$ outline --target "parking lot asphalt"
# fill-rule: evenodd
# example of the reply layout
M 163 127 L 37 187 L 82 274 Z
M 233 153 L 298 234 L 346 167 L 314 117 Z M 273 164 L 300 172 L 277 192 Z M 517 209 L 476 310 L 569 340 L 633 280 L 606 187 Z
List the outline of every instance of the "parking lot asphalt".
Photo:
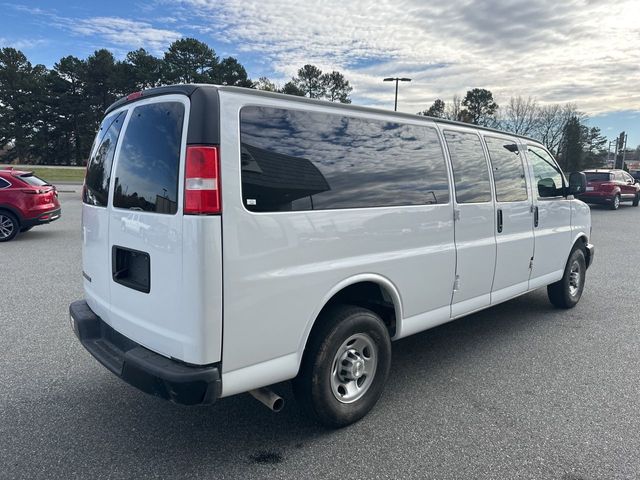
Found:
M 207 479 L 256 478 L 323 478 L 544 479 L 640 479 L 640 311 L 638 307 L 638 240 L 640 236 L 640 209 L 624 205 L 616 212 L 593 207 L 593 242 L 598 248 L 580 304 L 570 312 L 553 309 L 542 289 L 490 309 L 394 343 L 392 371 L 386 391 L 376 408 L 362 422 L 338 431 L 327 430 L 305 420 L 286 383 L 274 387 L 288 402 L 281 414 L 272 413 L 247 394 L 222 399 L 212 407 L 196 408 L 182 407 L 148 396 L 125 384 L 101 366 L 80 346 L 69 327 L 67 304 L 82 297 L 81 270 L 80 200 L 78 193 L 61 193 L 63 217 L 50 225 L 37 228 L 0 247 L 0 479 L 71 478 L 188 478 Z

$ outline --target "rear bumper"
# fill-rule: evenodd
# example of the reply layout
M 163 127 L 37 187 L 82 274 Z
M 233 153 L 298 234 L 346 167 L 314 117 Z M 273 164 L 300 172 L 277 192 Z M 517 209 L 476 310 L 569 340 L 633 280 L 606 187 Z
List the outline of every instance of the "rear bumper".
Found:
M 183 405 L 209 405 L 214 403 L 221 394 L 221 377 L 219 364 L 203 366 L 193 366 L 156 354 L 117 332 L 102 320 L 93 312 L 85 301 L 81 300 L 71 304 L 69 308 L 72 328 L 83 346 L 104 366 L 126 382 L 149 394 Z
M 21 223 L 23 227 L 30 227 L 38 225 L 46 224 L 56 220 L 60 218 L 61 214 L 61 207 L 56 209 L 52 210 L 39 214 L 36 218 L 24 219 Z

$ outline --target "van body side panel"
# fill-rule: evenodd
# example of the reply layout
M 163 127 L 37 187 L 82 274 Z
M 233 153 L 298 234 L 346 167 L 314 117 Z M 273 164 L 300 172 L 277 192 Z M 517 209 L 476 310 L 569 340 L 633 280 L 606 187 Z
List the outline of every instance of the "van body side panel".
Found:
M 449 307 L 455 264 L 452 204 L 303 211 L 251 213 L 242 206 L 239 113 L 245 104 L 301 109 L 299 104 L 278 99 L 265 98 L 220 91 L 221 127 L 222 196 L 224 293 L 223 388 L 225 392 L 225 374 L 292 354 L 300 361 L 306 333 L 328 292 L 336 285 L 354 276 L 370 273 L 388 279 L 401 293 L 404 317 L 408 317 Z M 270 383 L 291 378 L 292 370 L 284 368 L 278 377 L 269 379 Z M 327 106 L 305 105 L 304 109 L 332 112 Z M 360 112 L 353 112 L 352 117 L 361 116 Z
M 589 205 L 577 199 L 571 200 L 571 228 L 572 232 L 571 247 L 580 236 L 584 236 L 588 239 L 590 239 L 591 229 L 591 217 Z
M 194 358 L 198 359 L 198 364 L 206 364 L 220 361 L 222 353 L 222 317 L 223 313 L 222 292 L 222 221 L 220 216 L 196 216 L 184 215 L 183 220 L 183 239 L 182 260 L 183 264 L 180 301 L 184 312 L 178 317 L 184 324 L 192 327 L 193 339 L 187 347 L 193 349 Z

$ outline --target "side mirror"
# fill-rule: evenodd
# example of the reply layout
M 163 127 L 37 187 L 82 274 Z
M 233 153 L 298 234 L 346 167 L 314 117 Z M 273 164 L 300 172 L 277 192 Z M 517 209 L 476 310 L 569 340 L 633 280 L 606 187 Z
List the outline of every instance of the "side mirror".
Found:
M 581 172 L 572 172 L 569 177 L 569 195 L 578 195 L 586 191 L 586 175 Z

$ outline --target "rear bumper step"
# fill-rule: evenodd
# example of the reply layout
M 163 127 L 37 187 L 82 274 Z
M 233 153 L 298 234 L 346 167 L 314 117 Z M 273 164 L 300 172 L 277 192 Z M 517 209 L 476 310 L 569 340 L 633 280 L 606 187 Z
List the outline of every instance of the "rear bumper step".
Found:
M 107 324 L 94 313 L 85 301 L 81 300 L 71 304 L 69 308 L 72 327 L 76 335 L 84 347 L 105 367 L 128 383 L 149 394 L 169 400 L 175 403 L 186 405 L 209 405 L 214 403 L 221 394 L 221 377 L 219 364 L 204 366 L 191 366 L 162 356 L 147 349 L 119 333 Z

